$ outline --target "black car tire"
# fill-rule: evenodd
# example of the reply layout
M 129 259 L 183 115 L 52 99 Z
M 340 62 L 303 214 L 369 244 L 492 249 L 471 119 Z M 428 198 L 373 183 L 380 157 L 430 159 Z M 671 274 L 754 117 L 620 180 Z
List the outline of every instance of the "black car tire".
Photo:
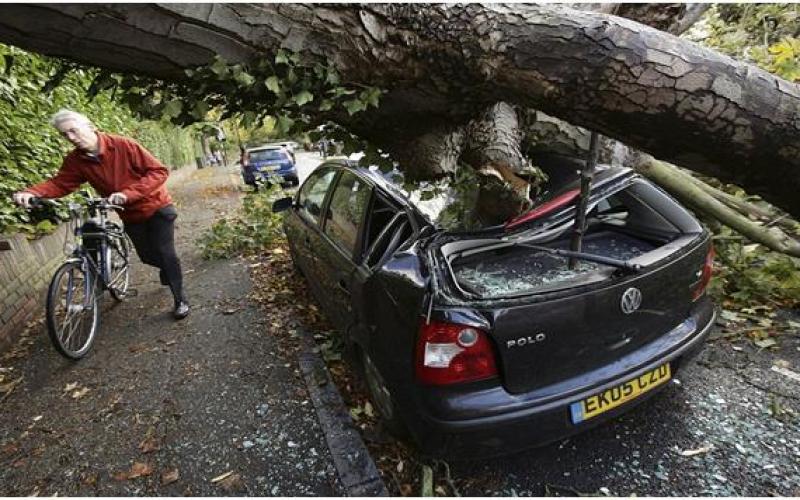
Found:
M 404 438 L 409 435 L 408 431 L 404 423 L 400 418 L 397 412 L 394 400 L 381 374 L 369 356 L 362 348 L 361 351 L 361 366 L 368 391 L 372 403 L 380 415 L 384 428 L 397 437 Z

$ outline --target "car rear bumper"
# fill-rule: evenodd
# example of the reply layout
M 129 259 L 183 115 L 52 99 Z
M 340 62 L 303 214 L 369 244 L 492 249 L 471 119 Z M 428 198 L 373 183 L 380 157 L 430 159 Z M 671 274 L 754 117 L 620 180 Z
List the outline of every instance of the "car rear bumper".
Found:
M 267 182 L 271 178 L 279 178 L 282 184 L 295 186 L 299 184 L 299 178 L 296 169 L 290 169 L 292 170 L 269 172 L 260 171 L 258 172 L 243 172 L 243 179 L 246 184 L 255 184 L 257 179 Z
M 693 315 L 683 323 L 660 338 L 661 342 L 654 342 L 614 363 L 566 381 L 522 394 L 510 394 L 495 382 L 460 393 L 441 391 L 419 391 L 418 408 L 422 410 L 406 421 L 410 431 L 421 451 L 426 454 L 454 458 L 483 458 L 511 453 L 557 441 L 612 419 L 663 390 L 669 383 L 663 384 L 618 407 L 577 424 L 573 424 L 570 411 L 571 404 L 640 376 L 666 363 L 670 364 L 673 377 L 683 363 L 698 353 L 714 324 L 715 314 L 711 301 L 704 299 Z

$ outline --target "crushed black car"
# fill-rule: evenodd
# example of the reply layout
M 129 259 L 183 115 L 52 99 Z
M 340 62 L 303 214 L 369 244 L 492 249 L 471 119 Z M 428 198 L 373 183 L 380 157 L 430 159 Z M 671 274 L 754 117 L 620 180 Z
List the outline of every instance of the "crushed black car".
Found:
M 581 252 L 570 252 L 569 241 L 579 194 L 578 182 L 568 182 L 543 196 L 529 212 L 502 225 L 467 232 L 443 229 L 430 210 L 430 203 L 405 192 L 375 169 L 359 168 L 346 160 L 324 163 L 311 174 L 292 199 L 277 200 L 274 210 L 286 210 L 284 226 L 293 258 L 326 314 L 359 357 L 371 397 L 388 427 L 408 434 L 420 450 L 431 455 L 474 458 L 503 454 L 561 439 L 617 416 L 660 391 L 701 346 L 715 320 L 714 306 L 705 293 L 714 256 L 709 234 L 690 213 L 659 188 L 628 169 L 607 167 L 597 171 L 588 200 L 587 227 Z M 578 261 L 573 269 L 566 267 L 569 257 Z

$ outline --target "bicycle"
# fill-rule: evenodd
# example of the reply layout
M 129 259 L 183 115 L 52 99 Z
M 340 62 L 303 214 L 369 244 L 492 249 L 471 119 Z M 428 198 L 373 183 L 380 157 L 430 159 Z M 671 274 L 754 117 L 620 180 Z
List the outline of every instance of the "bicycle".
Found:
M 130 290 L 130 257 L 131 242 L 119 224 L 108 220 L 109 210 L 123 208 L 110 203 L 104 198 L 86 198 L 87 210 L 83 210 L 81 204 L 69 203 L 71 229 L 76 237 L 76 242 L 68 258 L 55 272 L 48 288 L 46 310 L 48 334 L 57 352 L 72 360 L 79 360 L 88 354 L 95 340 L 99 324 L 99 299 L 105 289 L 117 301 L 123 301 L 134 290 Z M 58 205 L 56 201 L 34 197 L 31 201 L 32 207 L 40 207 L 45 204 Z

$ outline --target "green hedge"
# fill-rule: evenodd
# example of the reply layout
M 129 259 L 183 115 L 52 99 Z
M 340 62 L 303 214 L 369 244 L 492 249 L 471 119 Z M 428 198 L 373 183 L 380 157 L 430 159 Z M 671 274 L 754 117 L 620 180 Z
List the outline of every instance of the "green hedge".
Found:
M 70 108 L 88 115 L 101 130 L 134 137 L 166 164 L 177 168 L 193 162 L 193 137 L 190 129 L 180 129 L 166 122 L 139 121 L 127 107 L 114 101 L 110 91 L 102 91 L 92 98 L 86 94 L 94 75 L 91 70 L 72 65 L 64 66 L 59 60 L 30 53 L 14 47 L 0 44 L 0 162 L 0 233 L 36 232 L 37 228 L 29 219 L 28 214 L 14 205 L 10 196 L 15 192 L 50 176 L 58 169 L 64 156 L 71 148 L 49 124 L 49 117 L 60 108 Z M 64 77 L 54 86 L 54 78 L 60 71 Z M 48 228 L 44 223 L 39 230 Z

